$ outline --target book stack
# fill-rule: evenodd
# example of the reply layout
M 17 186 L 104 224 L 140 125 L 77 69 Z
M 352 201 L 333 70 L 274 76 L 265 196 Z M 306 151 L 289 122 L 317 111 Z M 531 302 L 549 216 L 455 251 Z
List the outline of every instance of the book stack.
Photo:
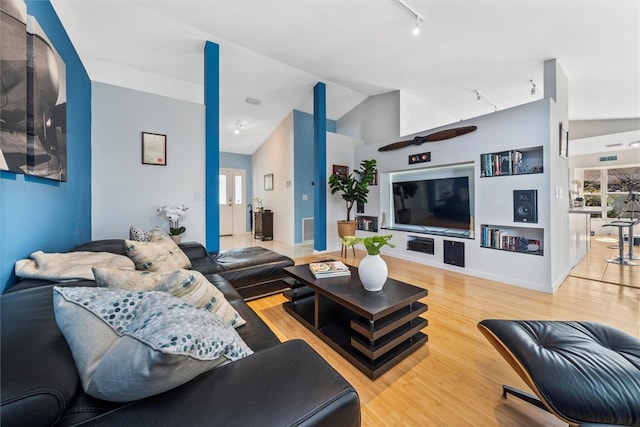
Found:
M 309 264 L 310 270 L 316 279 L 322 278 L 335 277 L 346 276 L 350 276 L 351 273 L 349 268 L 345 264 L 340 261 L 324 261 L 322 262 L 314 262 Z
M 505 152 L 485 154 L 481 155 L 481 176 L 484 177 L 521 174 L 526 172 L 526 170 L 523 166 L 522 152 L 515 150 Z

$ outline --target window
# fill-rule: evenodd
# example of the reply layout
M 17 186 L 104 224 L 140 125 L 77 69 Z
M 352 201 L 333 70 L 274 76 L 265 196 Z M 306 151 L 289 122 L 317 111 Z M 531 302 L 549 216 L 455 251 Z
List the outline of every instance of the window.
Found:
M 640 167 L 631 167 L 627 168 L 614 168 L 606 170 L 607 193 L 607 206 L 611 208 L 606 215 L 610 218 L 628 218 L 637 217 L 635 214 L 640 212 L 640 201 L 637 193 L 640 188 Z
M 637 218 L 640 211 L 640 177 L 640 167 L 628 167 L 624 168 L 583 169 L 584 177 L 583 191 L 586 207 L 600 207 L 599 212 L 592 212 L 592 217 L 622 218 Z
M 583 187 L 584 199 L 584 203 L 586 207 L 601 207 L 601 182 L 602 180 L 601 175 L 601 170 L 586 169 L 588 170 L 584 170 L 584 183 Z M 601 217 L 601 211 L 593 211 L 591 216 L 596 218 Z

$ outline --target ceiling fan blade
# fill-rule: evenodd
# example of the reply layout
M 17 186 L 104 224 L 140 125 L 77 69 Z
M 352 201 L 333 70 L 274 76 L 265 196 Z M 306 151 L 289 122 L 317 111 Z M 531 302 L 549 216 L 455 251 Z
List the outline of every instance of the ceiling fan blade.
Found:
M 396 142 L 379 148 L 378 151 L 389 151 L 399 149 L 411 145 L 420 145 L 426 142 L 434 142 L 449 139 L 475 131 L 478 127 L 474 125 L 475 126 L 469 126 L 449 129 L 437 132 L 424 136 L 415 136 L 412 140 Z

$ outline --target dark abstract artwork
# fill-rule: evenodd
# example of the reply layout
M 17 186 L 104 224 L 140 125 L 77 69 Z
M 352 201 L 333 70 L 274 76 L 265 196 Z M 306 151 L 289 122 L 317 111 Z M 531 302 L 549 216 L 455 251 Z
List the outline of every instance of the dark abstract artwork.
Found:
M 61 181 L 67 181 L 66 116 L 66 71 L 64 63 L 34 18 L 27 15 L 25 3 L 19 0 L 0 0 L 0 165 L 0 169 L 15 173 L 26 174 Z

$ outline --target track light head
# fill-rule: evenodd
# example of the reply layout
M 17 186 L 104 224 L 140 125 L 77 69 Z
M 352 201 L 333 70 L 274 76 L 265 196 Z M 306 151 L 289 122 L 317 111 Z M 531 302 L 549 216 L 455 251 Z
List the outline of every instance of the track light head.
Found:
M 412 34 L 415 36 L 419 35 L 421 30 L 422 19 L 418 16 L 416 14 L 416 22 L 414 27 L 412 30 Z
M 478 90 L 475 90 L 476 96 L 476 102 L 479 103 L 480 103 L 480 102 L 482 98 Z
M 532 79 L 530 82 L 532 86 L 530 92 L 531 96 L 532 96 L 536 95 L 537 91 L 537 89 L 535 84 Z

